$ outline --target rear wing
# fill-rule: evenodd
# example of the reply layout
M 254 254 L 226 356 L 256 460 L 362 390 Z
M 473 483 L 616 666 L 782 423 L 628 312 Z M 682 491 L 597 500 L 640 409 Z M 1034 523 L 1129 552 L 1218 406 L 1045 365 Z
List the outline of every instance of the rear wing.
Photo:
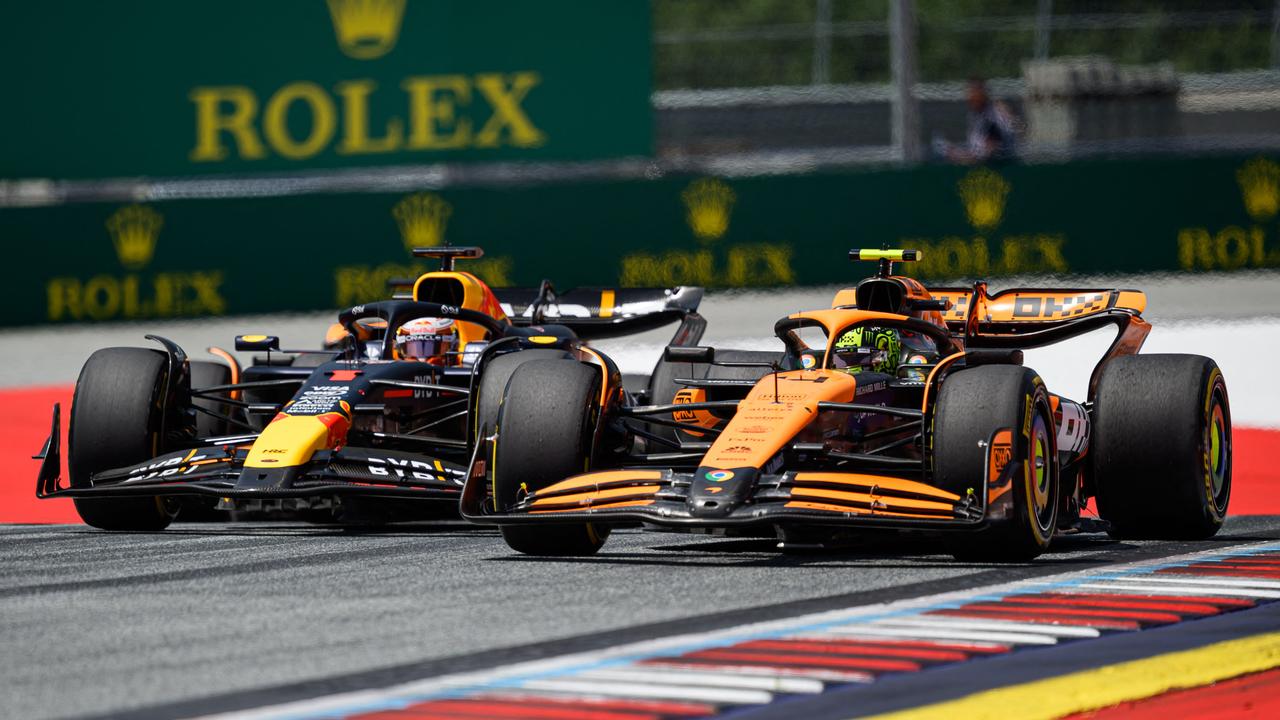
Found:
M 1020 323 L 1049 323 L 1080 318 L 1113 311 L 1139 315 L 1145 310 L 1146 298 L 1144 293 L 1136 290 L 1050 289 L 1011 289 L 987 296 L 983 287 L 981 292 L 975 292 L 975 288 L 928 288 L 932 298 L 948 300 L 951 305 L 943 312 L 943 317 L 954 330 L 963 332 L 970 304 L 976 296 L 979 302 L 977 315 L 981 325 Z
M 523 326 L 550 323 L 567 326 L 583 339 L 598 339 L 633 334 L 661 327 L 693 316 L 693 323 L 702 322 L 696 312 L 704 293 L 701 287 L 681 286 L 670 288 L 575 288 L 560 294 L 546 281 L 539 287 L 492 288 L 503 310 L 514 325 Z M 386 280 L 392 299 L 412 300 L 415 277 L 394 277 Z
M 1102 368 L 1109 359 L 1122 355 L 1137 354 L 1152 328 L 1141 316 L 1146 306 L 1146 294 L 1138 290 L 1106 289 L 1010 289 L 989 296 L 986 291 L 986 283 L 977 281 L 972 288 L 928 288 L 932 298 L 947 301 L 948 305 L 941 313 L 951 333 L 963 339 L 966 348 L 1027 349 L 1053 344 L 1110 325 L 1117 329 L 1117 336 L 1095 367 L 1091 377 L 1089 395 L 1092 399 Z
M 551 323 L 567 326 L 583 339 L 597 339 L 633 334 L 654 329 L 692 317 L 701 322 L 696 312 L 705 292 L 699 287 L 649 288 L 577 288 L 558 293 L 545 281 L 540 288 L 495 288 L 494 292 L 510 321 L 516 325 L 531 325 Z

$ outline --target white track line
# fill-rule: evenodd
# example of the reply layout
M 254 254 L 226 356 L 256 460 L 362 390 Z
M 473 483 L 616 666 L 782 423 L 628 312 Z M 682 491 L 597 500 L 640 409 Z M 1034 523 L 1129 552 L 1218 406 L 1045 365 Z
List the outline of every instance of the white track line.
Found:
M 869 625 L 863 625 L 829 628 L 829 632 L 845 637 L 872 637 L 917 640 L 973 640 L 977 641 L 1019 645 L 1055 645 L 1058 639 L 1052 635 L 1008 632 L 976 631 L 939 628 L 905 627 L 877 627 Z
M 783 676 L 776 673 L 752 675 L 729 672 L 703 672 L 688 670 L 652 669 L 643 667 L 591 670 L 577 674 L 573 677 L 604 681 L 615 681 L 680 685 L 691 685 L 727 688 L 763 690 L 778 693 L 821 693 L 825 687 L 824 683 L 815 679 Z
M 897 618 L 874 621 L 871 626 L 880 627 L 936 627 L 977 630 L 984 630 L 1032 633 L 1059 637 L 1094 638 L 1101 636 L 1100 630 L 1085 626 L 1062 626 L 1012 620 L 986 620 L 979 618 L 970 619 L 952 616 L 927 616 L 923 617 Z
M 857 682 L 872 682 L 875 678 L 874 674 L 866 672 L 842 670 L 792 667 L 770 667 L 754 665 L 738 665 L 729 660 L 716 663 L 690 663 L 677 661 L 647 662 L 641 667 L 683 672 L 694 672 L 711 671 L 728 673 L 738 675 L 762 675 L 767 676 L 807 678 L 828 682 L 848 683 Z
M 883 646 L 892 649 L 931 651 L 955 651 L 962 652 L 971 651 L 979 655 L 987 654 L 982 651 L 1001 650 L 1008 647 L 1007 643 L 971 641 L 920 640 L 922 647 L 900 647 L 892 645 Z M 872 643 L 871 647 L 876 647 L 875 641 L 894 640 L 890 638 L 860 638 L 850 637 L 848 633 L 839 635 L 828 633 L 804 632 L 787 638 L 788 640 L 822 642 L 836 641 L 841 642 L 857 642 L 864 641 Z M 932 648 L 930 644 L 937 645 Z
M 1209 586 L 1223 588 L 1256 588 L 1280 590 L 1280 580 L 1250 579 L 1244 579 L 1227 577 L 1206 579 L 1202 579 L 1196 576 L 1180 577 L 1160 577 L 1147 574 L 1105 578 L 1109 580 L 1119 580 L 1127 582 L 1138 582 L 1203 586 Z
M 562 680 L 534 680 L 521 684 L 523 689 L 587 694 L 591 695 L 640 699 L 658 699 L 692 701 L 727 704 L 766 704 L 772 701 L 773 693 L 759 690 L 701 687 L 613 681 L 608 683 L 566 679 Z
M 1269 599 L 1280 598 L 1280 591 L 1257 590 L 1236 588 L 1218 588 L 1210 589 L 1203 586 L 1182 585 L 1172 586 L 1143 585 L 1129 582 L 1123 583 L 1108 582 L 1110 583 L 1083 583 L 1055 591 L 1062 592 L 1072 592 L 1079 589 L 1127 594 L 1169 595 L 1173 596 L 1188 595 L 1210 598 L 1214 596 L 1227 597 L 1265 598 Z

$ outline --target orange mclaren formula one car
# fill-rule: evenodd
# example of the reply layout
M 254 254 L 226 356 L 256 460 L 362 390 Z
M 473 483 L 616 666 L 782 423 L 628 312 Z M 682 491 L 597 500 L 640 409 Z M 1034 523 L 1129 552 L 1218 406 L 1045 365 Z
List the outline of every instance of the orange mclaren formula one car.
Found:
M 1024 561 L 1045 552 L 1056 532 L 1076 527 L 1090 497 L 1113 535 L 1131 538 L 1208 538 L 1222 525 L 1231 489 L 1231 432 L 1227 389 L 1215 361 L 1195 355 L 1138 355 L 1151 326 L 1141 316 L 1147 300 L 1140 291 L 1019 289 L 988 295 L 986 287 L 928 289 L 912 278 L 893 275 L 892 262 L 919 259 L 918 251 L 851 251 L 853 258 L 879 261 L 879 273 L 836 295 L 832 308 L 794 314 L 777 321 L 774 331 L 786 349 L 774 367 L 754 368 L 760 379 L 700 378 L 702 368 L 720 363 L 711 347 L 668 347 L 666 361 L 689 368 L 677 382 L 684 386 L 669 405 L 628 405 L 623 397 L 601 393 L 593 374 L 570 362 L 523 368 L 511 376 L 495 426 L 486 429 L 463 491 L 462 514 L 473 522 L 499 525 L 509 546 L 526 554 L 567 555 L 595 553 L 612 527 L 626 525 L 705 532 L 779 535 L 781 545 L 825 543 L 877 527 L 951 533 L 948 547 L 958 558 Z M 1087 398 L 1073 400 L 1054 394 L 1033 369 L 1023 366 L 1023 349 L 1040 347 L 1110 325 L 1117 336 L 1092 372 Z M 640 428 L 640 420 L 675 429 L 671 441 Z
M 419 248 L 414 254 L 441 258 L 443 268 L 417 278 L 409 296 L 353 307 L 340 314 L 337 334 L 323 351 L 282 351 L 275 336 L 247 335 L 236 338 L 236 350 L 266 355 L 243 369 L 230 352 L 212 350 L 225 364 L 192 361 L 176 343 L 153 336 L 158 348 L 109 348 L 93 353 L 80 373 L 71 410 L 68 446 L 69 484 L 61 483 L 60 409 L 55 405 L 51 435 L 40 454 L 37 497 L 72 497 L 84 522 L 103 529 L 152 530 L 166 527 L 175 516 L 206 516 L 211 510 L 296 511 L 313 520 L 364 523 L 456 514 L 465 472 L 472 460 L 479 426 L 493 425 L 507 380 L 519 368 L 563 361 L 587 374 L 604 393 L 625 393 L 617 365 L 586 340 L 642 331 L 679 321 L 672 343 L 697 343 L 706 323 L 695 311 L 703 293 L 700 288 L 576 290 L 557 296 L 551 288 L 492 290 L 473 274 L 453 270 L 454 259 L 480 256 L 479 248 Z M 647 397 L 645 386 L 626 395 Z

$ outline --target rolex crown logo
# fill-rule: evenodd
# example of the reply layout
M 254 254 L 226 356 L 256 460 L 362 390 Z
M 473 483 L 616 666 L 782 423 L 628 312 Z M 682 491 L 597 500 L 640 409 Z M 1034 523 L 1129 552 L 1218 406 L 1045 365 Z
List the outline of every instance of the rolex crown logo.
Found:
M 976 168 L 967 174 L 957 185 L 970 224 L 979 231 L 988 231 L 998 226 L 1002 219 L 1006 201 L 1011 185 L 999 174 L 987 168 Z
M 452 207 L 440 197 L 431 193 L 418 193 L 404 198 L 393 208 L 392 213 L 398 224 L 405 247 L 411 252 L 413 247 L 437 246 L 443 244 L 447 222 L 452 212 Z
M 132 270 L 140 269 L 149 263 L 153 256 L 159 232 L 163 224 L 163 217 L 151 208 L 141 205 L 131 205 L 120 209 L 107 219 L 106 227 L 112 238 L 119 261 L 126 268 Z
M 406 0 L 327 0 L 335 32 L 340 48 L 345 55 L 357 59 L 374 59 L 384 55 L 394 48 L 399 34 Z
M 724 235 L 728 229 L 731 211 L 736 198 L 732 189 L 723 181 L 713 178 L 705 178 L 694 181 L 683 191 L 682 196 L 687 212 L 687 221 L 695 236 L 701 240 L 708 241 L 717 239 Z
M 1237 172 L 1237 179 L 1240 186 L 1246 211 L 1257 222 L 1269 221 L 1280 212 L 1280 164 L 1265 158 L 1259 157 L 1245 163 Z

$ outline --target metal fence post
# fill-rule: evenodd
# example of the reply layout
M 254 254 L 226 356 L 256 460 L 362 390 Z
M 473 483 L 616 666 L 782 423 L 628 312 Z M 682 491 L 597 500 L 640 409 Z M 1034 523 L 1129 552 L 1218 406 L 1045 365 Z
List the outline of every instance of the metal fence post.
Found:
M 1039 60 L 1043 60 L 1049 57 L 1050 44 L 1052 27 L 1052 0 L 1038 0 L 1035 24 L 1034 49 L 1034 57 Z
M 814 45 L 812 76 L 812 85 L 824 85 L 830 83 L 830 66 L 832 31 L 831 23 L 832 17 L 831 0 L 815 0 Z
M 916 22 L 914 0 L 889 0 L 889 32 L 891 63 L 892 142 L 902 161 L 910 163 L 917 162 L 922 158 L 918 104 L 914 93 L 917 77 Z
M 1274 69 L 1280 69 L 1280 0 L 1277 0 L 1273 12 L 1272 23 L 1271 46 L 1271 67 Z

